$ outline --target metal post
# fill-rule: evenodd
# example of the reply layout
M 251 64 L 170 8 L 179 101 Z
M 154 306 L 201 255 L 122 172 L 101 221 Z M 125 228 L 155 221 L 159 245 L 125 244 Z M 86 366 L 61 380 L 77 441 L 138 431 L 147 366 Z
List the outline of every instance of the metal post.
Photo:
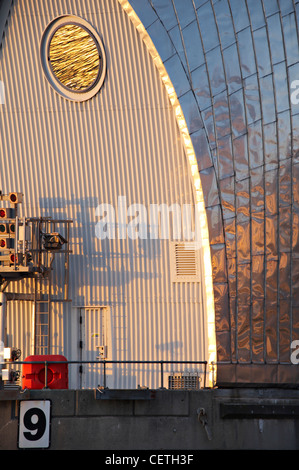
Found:
M 18 247 L 18 241 L 19 233 L 18 235 L 19 227 L 19 220 L 17 215 L 16 217 L 15 235 L 15 248 L 14 265 L 14 270 L 16 270 L 16 262 Z
M 161 389 L 165 388 L 164 387 L 163 380 L 163 361 L 160 362 L 161 366 Z
M 45 361 L 45 387 L 43 388 L 48 388 L 47 385 L 47 378 L 48 372 L 47 365 L 47 361 Z
M 106 388 L 106 362 L 104 359 L 103 363 L 104 367 L 104 388 Z
M 5 327 L 6 309 L 6 297 L 4 292 L 0 291 L 0 343 L 4 348 L 5 342 Z

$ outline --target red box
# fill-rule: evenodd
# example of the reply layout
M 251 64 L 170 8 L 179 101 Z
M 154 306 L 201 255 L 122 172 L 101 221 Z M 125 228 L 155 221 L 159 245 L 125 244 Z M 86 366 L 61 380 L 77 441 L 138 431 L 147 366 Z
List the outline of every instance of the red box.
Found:
M 43 361 L 43 362 L 47 361 L 47 388 L 52 389 L 68 389 L 68 363 L 55 363 L 50 361 L 68 361 L 63 355 L 30 355 L 23 362 Z M 45 387 L 45 369 L 46 367 L 44 363 L 37 363 L 33 364 L 29 363 L 27 364 L 23 364 L 22 371 L 22 389 L 41 389 Z

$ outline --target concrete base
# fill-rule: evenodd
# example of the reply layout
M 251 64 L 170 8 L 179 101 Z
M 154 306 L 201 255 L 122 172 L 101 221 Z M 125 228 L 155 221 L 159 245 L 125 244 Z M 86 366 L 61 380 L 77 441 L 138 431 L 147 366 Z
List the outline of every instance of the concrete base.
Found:
M 290 450 L 299 449 L 299 390 L 269 389 L 238 389 L 210 389 L 195 391 L 157 390 L 146 399 L 144 392 L 141 400 L 136 396 L 137 390 L 132 391 L 132 395 L 127 391 L 121 397 L 121 391 L 111 394 L 112 399 L 98 399 L 96 390 L 28 390 L 22 393 L 14 391 L 0 390 L 0 450 L 18 450 L 18 440 L 19 404 L 21 400 L 51 400 L 51 413 L 50 450 L 160 450 L 230 450 L 245 449 Z

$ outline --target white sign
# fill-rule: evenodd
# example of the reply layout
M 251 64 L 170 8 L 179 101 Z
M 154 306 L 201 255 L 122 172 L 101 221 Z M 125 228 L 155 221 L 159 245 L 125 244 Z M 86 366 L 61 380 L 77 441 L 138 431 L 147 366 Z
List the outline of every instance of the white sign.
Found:
M 50 414 L 51 404 L 50 400 L 35 400 L 31 401 L 20 401 L 19 424 L 19 435 L 18 448 L 48 448 L 50 443 Z
M 5 104 L 5 89 L 4 84 L 0 79 L 0 104 Z

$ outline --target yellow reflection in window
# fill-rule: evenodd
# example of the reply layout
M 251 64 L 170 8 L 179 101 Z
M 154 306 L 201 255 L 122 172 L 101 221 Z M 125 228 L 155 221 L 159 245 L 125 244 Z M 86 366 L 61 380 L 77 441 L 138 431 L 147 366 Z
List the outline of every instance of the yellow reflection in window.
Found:
M 99 74 L 100 66 L 100 60 L 99 51 L 95 41 L 88 31 L 77 25 L 73 24 L 67 24 L 59 28 L 54 34 L 50 42 L 49 49 L 49 58 L 53 72 L 58 80 L 66 87 L 74 91 L 84 91 L 92 86 Z

